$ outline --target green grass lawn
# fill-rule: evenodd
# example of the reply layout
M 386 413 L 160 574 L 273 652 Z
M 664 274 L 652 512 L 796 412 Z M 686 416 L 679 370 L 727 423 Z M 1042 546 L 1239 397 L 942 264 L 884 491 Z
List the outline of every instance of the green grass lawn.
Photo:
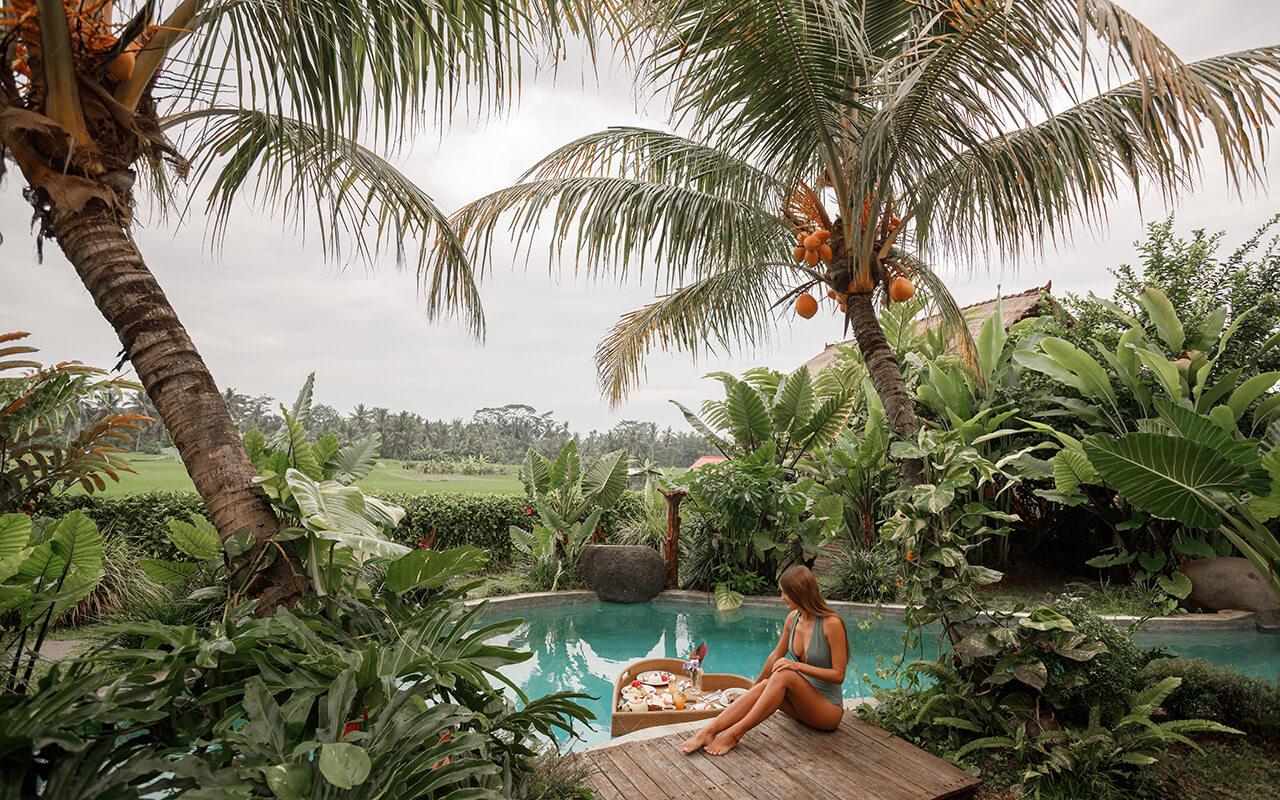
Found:
M 515 472 L 518 468 L 513 466 L 505 469 L 505 474 L 479 476 L 457 475 L 428 475 L 420 472 L 403 470 L 401 460 L 380 459 L 373 472 L 356 484 L 361 489 L 412 494 L 439 492 L 518 493 L 524 490 Z M 113 495 L 134 494 L 146 491 L 195 491 L 183 465 L 163 455 L 136 455 L 130 459 L 137 474 L 122 472 L 119 484 L 107 479 L 107 487 L 103 494 Z

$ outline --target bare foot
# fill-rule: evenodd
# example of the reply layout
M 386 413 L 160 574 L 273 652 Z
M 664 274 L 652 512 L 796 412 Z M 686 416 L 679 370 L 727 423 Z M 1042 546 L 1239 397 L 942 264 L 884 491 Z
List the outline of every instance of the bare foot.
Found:
M 685 754 L 690 754 L 702 748 L 712 744 L 715 740 L 715 736 L 704 729 L 683 743 L 682 750 Z
M 705 748 L 706 752 L 711 755 L 720 756 L 726 754 L 737 746 L 740 737 L 732 735 L 728 732 L 724 732 L 712 742 L 708 743 Z

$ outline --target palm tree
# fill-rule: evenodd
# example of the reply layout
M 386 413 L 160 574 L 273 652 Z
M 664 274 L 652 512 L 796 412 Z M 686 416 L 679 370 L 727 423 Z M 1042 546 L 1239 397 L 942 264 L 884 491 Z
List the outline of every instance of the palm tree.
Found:
M 79 3 L 68 0 L 12 0 L 0 14 L 5 31 L 0 83 L 6 102 L 0 121 L 4 152 L 19 166 L 45 237 L 54 238 L 117 333 L 223 537 L 247 529 L 263 544 L 278 528 L 213 379 L 130 235 L 136 176 L 162 207 L 175 207 L 175 181 L 186 177 L 208 188 L 208 209 L 215 236 L 226 231 L 232 202 L 245 188 L 278 205 L 292 220 L 313 225 L 331 256 L 347 250 L 368 258 L 387 248 L 403 262 L 407 243 L 432 237 L 446 253 L 434 270 L 417 260 L 428 316 L 457 316 L 477 336 L 484 328 L 473 274 L 446 217 L 424 192 L 357 139 L 372 140 L 387 148 L 417 128 L 425 110 L 448 111 L 462 92 L 475 90 L 484 102 L 499 104 L 508 99 L 531 40 L 558 42 L 563 27 L 579 30 L 586 12 L 575 0 L 463 0 L 442 5 L 424 0 L 379 0 L 279 3 L 268 0 L 179 0 L 160 25 L 154 24 L 155 1 Z M 263 582 L 282 598 L 294 591 L 283 559 Z
M 1022 249 L 1056 243 L 1074 222 L 1098 223 L 1121 186 L 1158 188 L 1167 198 L 1187 188 L 1198 175 L 1200 144 L 1207 133 L 1237 187 L 1257 178 L 1270 110 L 1276 104 L 1280 49 L 1272 46 L 1186 64 L 1150 31 L 1108 0 L 676 0 L 636 0 L 628 8 L 653 45 L 643 63 L 643 80 L 671 97 L 673 123 L 689 134 L 618 127 L 583 137 L 546 156 L 514 185 L 473 202 L 454 217 L 475 255 L 488 251 L 497 225 L 511 223 L 521 242 L 550 215 L 554 257 L 568 250 L 578 271 L 624 279 L 652 268 L 672 291 L 622 318 L 598 347 L 596 359 L 603 392 L 616 405 L 641 378 L 644 357 L 652 347 L 688 349 L 693 356 L 770 337 L 769 309 L 814 289 L 837 296 L 891 424 L 906 434 L 919 426 L 898 365 L 877 319 L 874 303 L 898 276 L 924 284 L 959 345 L 972 347 L 953 299 L 927 264 L 936 257 L 1016 256 Z M 829 260 L 797 264 L 791 248 L 820 229 L 828 231 Z

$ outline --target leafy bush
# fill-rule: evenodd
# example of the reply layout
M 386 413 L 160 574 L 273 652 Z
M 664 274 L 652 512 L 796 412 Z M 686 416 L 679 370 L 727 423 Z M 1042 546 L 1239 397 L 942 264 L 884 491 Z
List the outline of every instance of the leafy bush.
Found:
M 162 587 L 148 576 L 139 565 L 139 560 L 143 557 L 141 549 L 137 544 L 118 533 L 110 531 L 101 537 L 102 557 L 102 577 L 92 591 L 60 616 L 55 624 L 59 626 L 79 626 L 94 622 L 138 608 L 150 608 L 164 600 L 170 600 Z
M 526 800 L 593 800 L 597 796 L 584 785 L 587 779 L 600 768 L 572 753 L 561 753 L 556 749 L 548 747 L 533 760 L 531 772 L 527 785 L 520 787 L 516 795 Z
M 1234 667 L 1214 665 L 1201 659 L 1157 659 L 1147 665 L 1140 676 L 1143 680 L 1153 682 L 1170 677 L 1181 678 L 1181 684 L 1164 700 L 1162 707 L 1171 719 L 1206 718 L 1237 727 L 1280 727 L 1280 679 L 1268 680 L 1248 675 Z
M 349 597 L 306 598 L 292 611 L 282 608 L 271 618 L 254 618 L 252 604 L 230 609 L 224 618 L 198 626 L 138 621 L 111 630 L 141 642 L 136 650 L 109 644 L 83 659 L 55 664 L 24 696 L 0 693 L 0 726 L 7 746 L 0 750 L 0 781 L 16 796 L 65 800 L 154 795 L 169 798 L 303 797 L 354 800 L 379 797 L 465 797 L 496 800 L 538 783 L 535 737 L 547 738 L 591 717 L 570 694 L 509 698 L 497 684 L 498 669 L 529 657 L 488 640 L 513 629 L 520 620 L 483 625 L 484 607 L 463 608 L 461 597 L 472 585 L 444 586 L 456 577 L 450 553 L 427 553 L 408 558 L 413 575 L 386 582 L 397 592 L 434 588 L 420 608 L 390 591 L 365 601 Z
M 45 498 L 37 507 L 41 516 L 62 517 L 73 511 L 80 511 L 96 523 L 101 530 L 114 532 L 136 545 L 143 556 L 170 560 L 178 555 L 167 537 L 167 526 L 170 519 L 188 520 L 193 513 L 209 519 L 208 512 L 199 496 L 193 492 L 161 492 L 151 491 L 134 495 L 112 496 L 65 495 Z
M 834 567 L 834 583 L 828 593 L 831 599 L 868 603 L 887 603 L 897 601 L 903 593 L 900 586 L 901 574 L 897 553 L 882 549 L 862 549 L 850 544 L 836 560 Z
M 1134 690 L 1140 688 L 1139 673 L 1155 655 L 1135 645 L 1129 631 L 1121 630 L 1079 601 L 1068 601 L 1054 605 L 1056 610 L 1070 619 L 1077 631 L 1102 644 L 1105 649 L 1087 661 L 1079 661 L 1068 658 L 1045 657 L 1050 673 L 1050 686 L 1058 687 L 1053 695 L 1069 717 L 1079 720 L 1087 718 L 1090 708 L 1097 705 L 1107 714 L 1115 714 L 1125 706 Z
M 435 530 L 435 547 L 445 549 L 466 544 L 491 551 L 491 565 L 509 562 L 514 557 L 508 530 L 513 525 L 532 529 L 533 517 L 525 512 L 531 507 L 523 495 L 464 493 L 435 493 L 418 495 L 374 492 L 369 495 L 402 507 L 406 512 L 398 527 L 387 532 L 395 541 L 412 546 Z M 39 514 L 55 517 L 64 516 L 71 511 L 80 510 L 102 529 L 118 532 L 139 546 L 146 556 L 161 559 L 174 559 L 179 555 L 168 539 L 167 526 L 171 519 L 188 520 L 193 513 L 209 518 L 208 513 L 198 495 L 186 492 L 147 492 L 128 496 L 83 495 L 48 497 L 40 503 Z M 600 527 L 606 536 L 612 535 L 624 521 L 643 514 L 643 499 L 640 493 L 628 491 L 600 517 Z

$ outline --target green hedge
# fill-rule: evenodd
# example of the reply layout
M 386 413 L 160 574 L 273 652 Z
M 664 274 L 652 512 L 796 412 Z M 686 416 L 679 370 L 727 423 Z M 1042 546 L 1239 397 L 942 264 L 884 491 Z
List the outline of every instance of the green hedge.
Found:
M 406 517 L 391 534 L 396 540 L 412 546 L 435 527 L 435 548 L 445 548 L 468 544 L 490 550 L 495 564 L 510 561 L 513 554 L 508 531 L 511 524 L 531 529 L 534 517 L 526 513 L 530 507 L 525 496 L 469 493 L 439 493 L 412 495 L 376 492 L 376 496 L 405 507 Z M 185 492 L 147 492 L 128 496 L 97 496 L 79 495 L 45 498 L 38 512 L 51 517 L 60 517 L 73 510 L 81 510 L 103 529 L 115 530 L 135 541 L 153 557 L 172 558 L 177 556 L 167 540 L 166 524 L 171 518 L 186 519 L 193 513 L 209 516 L 197 494 Z M 643 501 L 639 492 L 627 492 L 616 505 L 602 516 L 601 527 L 606 534 L 613 532 L 623 520 L 636 517 L 641 513 Z

